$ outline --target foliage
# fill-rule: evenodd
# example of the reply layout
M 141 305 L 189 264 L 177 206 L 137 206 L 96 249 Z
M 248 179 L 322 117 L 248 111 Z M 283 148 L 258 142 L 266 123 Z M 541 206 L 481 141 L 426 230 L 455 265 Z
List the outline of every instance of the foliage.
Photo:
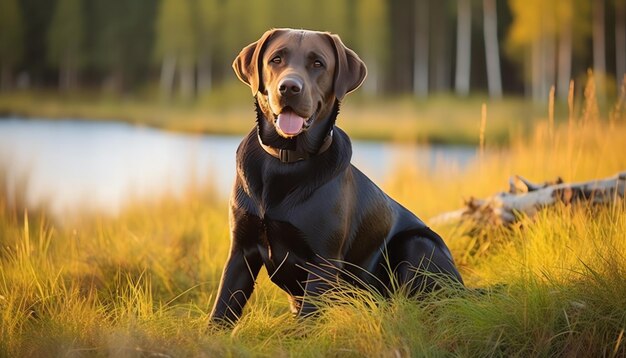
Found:
M 0 58 L 11 59 L 13 69 L 32 76 L 30 83 L 40 88 L 55 84 L 55 78 L 47 72 L 63 66 L 62 57 L 72 54 L 82 75 L 89 79 L 80 85 L 101 89 L 114 88 L 117 93 L 136 93 L 155 84 L 159 67 L 168 56 L 178 57 L 178 66 L 187 66 L 186 75 L 195 71 L 198 93 L 236 80 L 229 69 L 232 61 L 241 48 L 259 38 L 264 31 L 277 27 L 307 28 L 338 33 L 347 45 L 361 55 L 370 67 L 370 82 L 364 87 L 372 93 L 411 93 L 414 85 L 416 31 L 425 31 L 430 43 L 429 64 L 430 91 L 449 92 L 453 82 L 455 26 L 456 8 L 454 0 L 427 2 L 429 26 L 416 27 L 418 12 L 414 0 L 334 0 L 306 0 L 290 2 L 279 0 L 246 1 L 242 0 L 172 0 L 104 1 L 60 0 L 51 2 L 39 0 L 3 0 L 0 15 L 7 19 L 0 21 Z M 498 37 L 508 50 L 500 55 L 505 93 L 523 94 L 522 88 L 530 81 L 518 76 L 524 66 L 525 54 L 537 38 L 553 39 L 563 31 L 563 22 L 571 23 L 574 50 L 570 56 L 575 65 L 571 77 L 576 77 L 592 64 L 588 51 L 591 19 L 588 0 L 528 1 L 511 0 L 498 2 L 498 33 L 510 35 Z M 486 65 L 483 60 L 484 41 L 482 28 L 481 1 L 472 1 L 473 15 L 471 24 L 472 44 L 471 89 L 486 91 Z M 607 56 L 615 53 L 614 31 L 609 31 L 614 22 L 609 16 L 618 4 L 607 2 Z M 199 76 L 212 83 L 205 86 Z M 611 65 L 607 72 L 610 76 L 614 71 Z
M 54 12 L 54 14 L 48 35 L 48 61 L 54 65 L 59 65 L 68 60 L 68 58 L 72 58 L 72 61 L 80 62 L 83 58 L 84 23 L 83 18 L 82 0 L 59 0 Z
M 171 55 L 180 58 L 181 61 L 191 64 L 195 63 L 196 50 L 195 46 L 196 42 L 192 19 L 192 12 L 191 5 L 189 0 L 163 0 L 160 5 L 156 27 L 157 39 L 155 49 L 157 58 L 161 59 L 166 56 Z
M 23 41 L 23 21 L 19 7 L 18 0 L 4 0 L 0 2 L 0 66 L 12 66 L 21 60 L 24 50 Z
M 120 83 L 108 84 L 123 89 L 137 83 L 148 75 L 150 69 L 146 67 L 152 58 L 152 39 L 154 32 L 154 19 L 156 11 L 156 3 L 151 0 L 136 0 L 132 1 L 118 0 L 96 0 L 86 3 L 86 17 L 94 19 L 87 26 L 88 32 L 93 37 L 87 47 L 89 61 L 94 68 L 111 76 L 107 81 L 116 81 Z
M 574 38 L 584 38 L 590 35 L 590 23 L 586 20 L 591 16 L 589 2 L 581 0 L 551 1 L 542 1 L 534 0 L 530 1 L 510 0 L 511 11 L 514 15 L 514 19 L 509 30 L 507 41 L 509 50 L 516 56 L 520 55 L 520 50 L 531 46 L 533 41 L 548 37 L 556 38 L 563 35 L 563 31 L 570 25 Z M 580 55 L 585 49 L 583 42 L 575 41 L 573 45 L 575 49 Z

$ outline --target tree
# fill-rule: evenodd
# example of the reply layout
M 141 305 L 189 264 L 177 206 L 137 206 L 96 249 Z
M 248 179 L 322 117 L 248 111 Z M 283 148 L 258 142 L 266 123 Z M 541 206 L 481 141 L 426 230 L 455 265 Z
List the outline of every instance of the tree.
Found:
M 626 0 L 616 0 L 615 5 L 615 42 L 616 64 L 616 78 L 618 86 L 624 79 L 626 75 Z
M 194 68 L 196 57 L 196 42 L 192 19 L 191 9 L 189 0 L 163 0 L 160 5 L 156 27 L 156 47 L 155 51 L 157 59 L 162 61 L 160 84 L 162 95 L 166 98 L 170 98 L 173 91 L 176 70 L 178 68 L 180 97 L 185 100 L 192 99 L 194 88 Z
M 520 59 L 525 68 L 525 74 L 530 80 L 530 96 L 536 101 L 547 99 L 548 89 L 554 82 L 554 78 L 550 78 L 546 73 L 546 69 L 545 64 L 550 62 L 545 53 L 545 45 L 550 43 L 545 37 L 553 38 L 555 31 L 555 24 L 550 15 L 552 15 L 542 0 L 511 0 L 510 5 L 514 16 L 514 20 L 509 33 L 508 44 L 512 57 Z
M 455 90 L 458 95 L 464 96 L 468 95 L 470 86 L 471 51 L 471 0 L 457 0 L 457 35 L 456 58 L 455 85 Z
M 606 62 L 605 27 L 605 7 L 604 0 L 592 0 L 592 33 L 593 55 L 593 68 L 595 75 L 598 98 L 602 101 L 604 97 L 604 91 L 605 91 L 603 78 L 606 74 Z
M 514 20 L 507 41 L 507 47 L 512 57 L 521 60 L 525 67 L 527 81 L 530 82 L 530 93 L 535 101 L 546 101 L 550 87 L 556 83 L 557 96 L 562 100 L 566 100 L 568 94 L 574 56 L 584 52 L 584 41 L 573 41 L 573 39 L 585 39 L 589 31 L 588 24 L 589 0 L 563 0 L 556 2 L 548 2 L 540 0 L 510 0 L 511 9 L 514 16 Z
M 10 88 L 11 82 L 12 69 L 20 60 L 23 54 L 23 33 L 21 12 L 17 0 L 4 0 L 0 2 L 0 69 L 1 73 L 0 86 L 0 90 L 6 90 Z
M 495 98 L 502 98 L 502 92 L 499 46 L 497 32 L 497 13 L 495 0 L 483 0 L 483 18 L 486 57 L 487 70 L 488 88 L 490 97 Z
M 78 70 L 83 60 L 83 40 L 84 34 L 83 13 L 82 9 L 83 5 L 81 0 L 59 0 L 55 9 L 48 35 L 48 59 L 51 64 L 59 67 L 59 88 L 62 90 L 69 90 L 77 87 L 78 77 Z
M 413 67 L 413 91 L 415 96 L 424 97 L 428 95 L 429 83 L 429 39 L 430 35 L 429 26 L 429 0 L 416 1 L 415 8 L 415 35 Z
M 198 51 L 197 64 L 197 87 L 199 92 L 210 91 L 213 85 L 212 66 L 214 61 L 213 57 L 217 44 L 217 39 L 219 31 L 219 27 L 220 5 L 217 0 L 195 0 L 194 6 L 196 34 L 196 46 Z
M 430 71 L 431 73 L 430 86 L 433 91 L 444 92 L 449 92 L 451 85 L 452 64 L 451 57 L 452 49 L 449 29 L 452 27 L 451 20 L 452 7 L 450 7 L 451 1 L 430 2 L 431 11 L 430 13 L 432 21 L 431 22 L 431 52 Z
M 153 42 L 154 19 L 156 4 L 153 0 L 92 0 L 88 3 L 90 11 L 88 17 L 93 24 L 89 28 L 91 35 L 89 54 L 90 59 L 89 63 L 105 74 L 104 89 L 119 93 L 127 90 L 148 74 Z
M 367 64 L 368 72 L 368 77 L 363 87 L 365 91 L 371 94 L 375 94 L 379 92 L 381 83 L 382 71 L 387 59 L 386 56 L 388 48 L 384 45 L 388 42 L 387 23 L 387 6 L 385 0 L 362 0 L 357 3 L 357 26 L 359 35 L 356 40 L 357 45 L 356 49 Z
M 562 0 L 557 3 L 556 16 L 556 20 L 560 22 L 558 30 L 558 61 L 557 59 L 558 66 L 556 87 L 557 91 L 557 97 L 563 101 L 567 99 L 569 92 L 569 85 L 571 78 L 572 59 L 573 47 L 573 33 L 572 24 L 574 16 L 574 9 L 573 0 Z

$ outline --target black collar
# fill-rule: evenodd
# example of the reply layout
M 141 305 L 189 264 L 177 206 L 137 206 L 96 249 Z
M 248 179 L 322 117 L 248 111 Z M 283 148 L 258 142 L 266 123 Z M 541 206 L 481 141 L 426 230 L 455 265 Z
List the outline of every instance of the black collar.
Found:
M 259 143 L 263 150 L 284 163 L 292 163 L 305 160 L 322 153 L 329 149 L 333 140 L 333 130 L 335 122 L 339 112 L 339 101 L 335 101 L 331 115 L 316 126 L 312 127 L 308 130 L 293 138 L 282 138 L 276 131 L 273 125 L 265 117 L 257 102 L 255 101 L 257 117 L 257 135 Z
M 264 144 L 260 136 L 261 135 L 257 135 L 259 142 L 261 146 L 266 152 L 279 160 L 284 163 L 291 163 L 299 161 L 308 159 L 314 155 L 318 155 L 324 152 L 331 146 L 333 138 L 333 131 L 331 130 L 329 134 L 325 138 L 323 143 L 319 150 L 315 153 L 310 153 L 304 150 L 294 150 L 282 149 L 269 146 Z

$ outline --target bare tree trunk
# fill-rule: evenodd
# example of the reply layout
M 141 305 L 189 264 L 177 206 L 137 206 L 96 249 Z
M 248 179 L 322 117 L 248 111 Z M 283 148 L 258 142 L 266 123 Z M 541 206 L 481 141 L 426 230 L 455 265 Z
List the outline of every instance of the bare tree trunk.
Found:
M 121 65 L 116 65 L 107 76 L 102 85 L 102 90 L 106 92 L 113 93 L 117 95 L 124 93 L 125 88 L 124 71 Z
M 450 44 L 448 32 L 449 25 L 448 20 L 448 11 L 446 1 L 435 5 L 431 3 L 431 7 L 435 6 L 431 12 L 431 16 L 434 20 L 432 24 L 432 37 L 434 41 L 431 46 L 432 56 L 431 74 L 432 74 L 431 90 L 443 92 L 449 92 L 451 84 L 450 78 L 451 72 L 451 67 Z
M 604 98 L 605 87 L 603 79 L 606 73 L 605 42 L 605 33 L 604 29 L 605 25 L 605 7 L 604 0 L 592 0 L 592 9 L 593 19 L 592 23 L 593 47 L 593 68 L 595 75 L 598 100 L 602 102 Z
M 181 61 L 180 70 L 180 78 L 179 76 L 180 84 L 179 88 L 181 99 L 187 101 L 192 99 L 194 94 L 194 66 L 190 62 L 186 61 Z
M 74 54 L 71 56 L 70 65 L 70 72 L 69 70 L 70 76 L 70 84 L 69 86 L 70 90 L 74 90 L 78 88 L 79 87 L 78 78 L 78 65 L 76 55 L 75 57 Z
M 531 59 L 530 63 L 531 77 L 532 99 L 536 102 L 541 101 L 543 95 L 542 91 L 543 83 L 543 68 L 542 53 L 541 38 L 536 38 L 532 40 L 531 51 Z
M 549 33 L 545 33 L 542 37 L 542 52 L 543 68 L 544 72 L 542 78 L 543 78 L 542 85 L 542 99 L 544 102 L 547 100 L 550 89 L 556 82 L 556 46 L 555 37 Z
M 197 80 L 198 92 L 209 92 L 212 88 L 212 76 L 211 69 L 212 63 L 210 53 L 205 53 L 199 57 L 198 62 Z
M 367 78 L 363 85 L 363 89 L 365 93 L 372 95 L 377 94 L 379 90 L 379 69 L 378 62 L 375 58 L 375 56 L 371 56 L 366 53 L 363 58 L 368 65 L 367 68 Z
M 161 67 L 160 80 L 160 87 L 161 95 L 163 99 L 170 99 L 172 95 L 174 83 L 176 64 L 177 60 L 176 56 L 170 54 L 165 56 Z
M 470 86 L 471 47 L 471 0 L 458 0 L 457 4 L 458 8 L 457 27 L 457 41 L 456 60 L 455 83 L 455 88 L 457 95 L 464 96 L 468 95 Z
M 59 89 L 62 91 L 69 91 L 72 87 L 72 57 L 70 53 L 66 52 L 62 59 L 62 60 L 59 66 Z
M 501 74 L 499 56 L 499 49 L 497 31 L 497 13 L 495 0 L 483 0 L 484 22 L 484 29 L 485 45 L 487 69 L 488 85 L 490 97 L 495 98 L 502 98 L 502 89 Z
M 562 22 L 559 40 L 558 55 L 557 93 L 558 98 L 563 101 L 567 99 L 569 92 L 569 84 L 571 77 L 572 55 L 572 25 L 570 20 Z
M 7 91 L 11 89 L 11 70 L 10 66 L 4 63 L 3 63 L 1 67 L 0 92 L 1 91 Z
M 615 8 L 615 39 L 616 61 L 616 80 L 618 88 L 626 75 L 626 0 L 616 0 Z
M 416 1 L 415 7 L 416 11 L 415 17 L 416 21 L 414 55 L 413 82 L 413 87 L 414 95 L 420 97 L 424 97 L 428 95 L 429 74 L 429 0 Z

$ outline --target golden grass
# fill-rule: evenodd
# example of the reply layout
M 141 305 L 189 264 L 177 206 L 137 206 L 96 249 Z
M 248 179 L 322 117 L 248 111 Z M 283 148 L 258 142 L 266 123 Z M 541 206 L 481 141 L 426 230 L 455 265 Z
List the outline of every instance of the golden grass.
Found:
M 446 289 L 417 301 L 398 294 L 386 301 L 373 293 L 346 288 L 334 299 L 322 300 L 320 317 L 301 321 L 290 316 L 285 295 L 271 283 L 264 272 L 238 326 L 232 331 L 208 327 L 208 316 L 228 249 L 227 204 L 207 189 L 194 188 L 181 199 L 165 198 L 150 204 L 135 204 L 117 217 L 84 216 L 72 224 L 60 225 L 45 217 L 45 211 L 25 213 L 7 202 L 7 195 L 0 195 L 0 355 L 5 356 L 292 356 L 626 356 L 624 333 L 626 326 L 626 205 L 622 199 L 609 206 L 558 206 L 510 227 L 472 227 L 467 224 L 436 227 L 449 245 L 469 287 L 483 287 L 481 292 Z M 570 121 L 557 119 L 552 133 L 548 119 L 536 124 L 530 136 L 513 136 L 510 146 L 497 148 L 490 144 L 489 126 L 498 121 L 499 114 L 489 106 L 489 119 L 485 130 L 486 154 L 463 170 L 440 163 L 433 172 L 420 172 L 414 167 L 399 167 L 384 186 L 388 193 L 423 218 L 460 206 L 462 197 L 489 195 L 505 188 L 509 175 L 520 174 L 538 182 L 560 176 L 567 181 L 610 176 L 626 168 L 626 121 L 622 110 L 615 112 L 610 121 L 588 113 L 594 109 L 590 103 Z M 479 137 L 480 111 L 474 121 L 474 136 Z

